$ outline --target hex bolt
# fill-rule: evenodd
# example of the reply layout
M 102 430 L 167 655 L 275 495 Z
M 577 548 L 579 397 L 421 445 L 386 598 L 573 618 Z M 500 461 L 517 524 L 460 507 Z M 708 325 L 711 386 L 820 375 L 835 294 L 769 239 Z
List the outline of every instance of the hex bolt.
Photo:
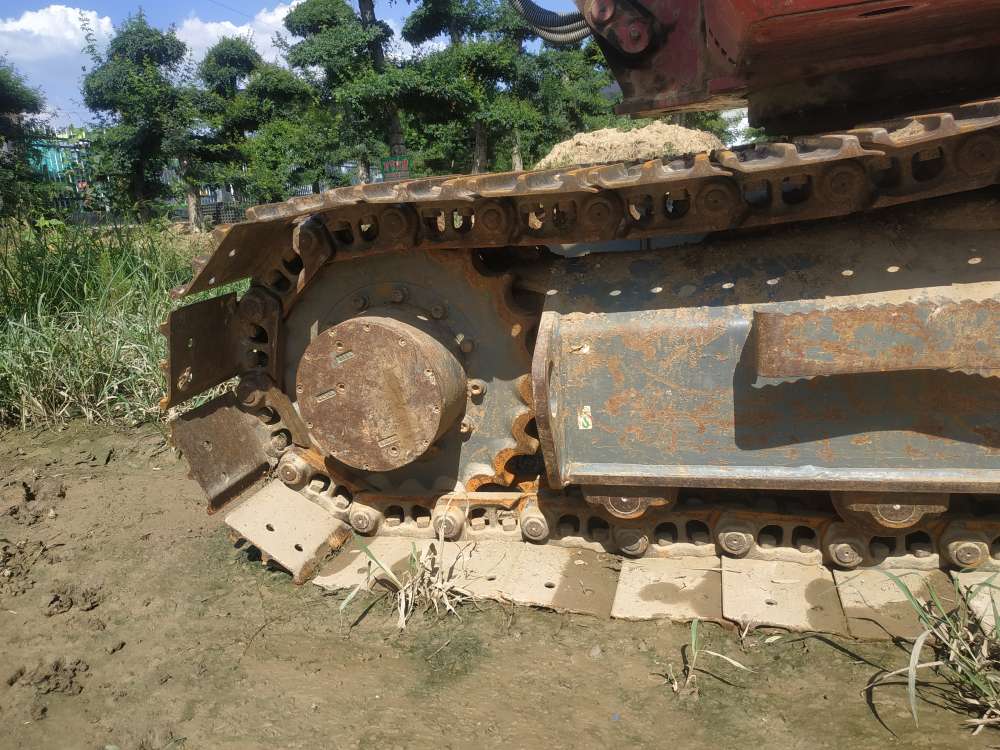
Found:
M 408 291 L 406 287 L 401 285 L 397 285 L 392 289 L 391 296 L 392 303 L 401 303 L 406 301 L 408 296 Z
M 449 313 L 449 309 L 448 306 L 442 303 L 435 303 L 430 310 L 432 317 L 439 320 L 447 317 Z
M 364 533 L 373 533 L 377 528 L 381 514 L 373 508 L 355 503 L 350 514 L 350 522 L 353 528 L 359 532 Z
M 363 293 L 359 293 L 354 295 L 351 301 L 352 308 L 360 312 L 364 310 L 369 306 L 369 299 L 367 295 Z
M 964 567 L 977 566 L 986 560 L 986 554 L 982 546 L 974 542 L 962 541 L 949 543 L 945 549 L 947 558 L 955 564 Z
M 461 421 L 459 431 L 464 434 L 471 433 L 474 429 L 474 424 L 469 418 L 465 418 Z
M 474 397 L 482 396 L 487 392 L 487 384 L 482 379 L 471 379 L 468 385 L 469 394 Z
M 532 506 L 524 509 L 521 514 L 520 521 L 522 535 L 530 541 L 541 542 L 545 541 L 549 535 L 549 528 L 548 523 L 544 516 L 537 508 Z
M 244 379 L 237 388 L 237 397 L 241 404 L 250 409 L 256 409 L 264 405 L 266 397 L 266 392 L 254 386 L 257 384 Z
M 637 41 L 639 38 L 641 33 L 638 28 L 633 27 L 628 31 L 628 36 L 631 41 Z
M 476 351 L 477 345 L 476 341 L 466 336 L 462 336 L 460 342 L 460 350 L 465 354 L 470 354 Z
M 649 545 L 648 537 L 638 529 L 627 529 L 619 531 L 617 538 L 618 545 L 623 553 L 632 556 L 638 557 L 645 553 Z
M 271 438 L 270 443 L 271 450 L 275 453 L 279 453 L 288 447 L 289 443 L 287 436 L 284 432 L 279 432 Z
M 860 564 L 862 557 L 861 551 L 856 543 L 848 542 L 841 542 L 831 546 L 830 553 L 836 563 L 846 568 L 853 568 Z
M 460 535 L 464 522 L 464 514 L 458 509 L 453 507 L 444 512 L 439 513 L 434 516 L 433 525 L 435 532 L 444 534 L 445 538 L 454 539 Z
M 278 471 L 279 477 L 287 484 L 295 486 L 304 484 L 307 478 L 309 466 L 305 460 L 296 453 L 289 453 L 284 456 L 279 464 Z
M 741 531 L 727 531 L 719 534 L 719 543 L 725 552 L 731 555 L 738 556 L 744 555 L 752 549 L 754 541 L 752 534 Z

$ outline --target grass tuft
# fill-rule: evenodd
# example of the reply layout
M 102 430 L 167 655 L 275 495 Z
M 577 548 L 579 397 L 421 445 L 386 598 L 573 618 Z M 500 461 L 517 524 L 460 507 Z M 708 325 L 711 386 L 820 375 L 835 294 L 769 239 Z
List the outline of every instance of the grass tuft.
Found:
M 916 676 L 918 669 L 933 669 L 945 678 L 954 690 L 957 705 L 963 710 L 971 711 L 975 717 L 966 721 L 976 735 L 985 726 L 1000 726 L 1000 639 L 995 626 L 1000 623 L 995 600 L 1000 588 L 995 582 L 1000 573 L 991 576 L 981 583 L 963 589 L 957 579 L 953 579 L 953 596 L 948 607 L 928 586 L 930 601 L 921 603 L 901 578 L 887 571 L 881 571 L 899 587 L 918 614 L 925 629 L 912 648 L 908 666 L 870 680 L 863 693 L 867 693 L 895 676 L 906 674 L 912 715 L 917 725 Z M 979 613 L 973 603 L 980 595 L 989 597 L 993 609 Z M 919 663 L 920 654 L 926 643 L 935 651 L 936 661 Z
M 126 223 L 98 228 L 69 226 L 57 221 L 41 221 L 33 225 L 10 221 L 0 224 L 0 427 L 50 425 L 81 417 L 92 423 L 136 424 L 163 419 L 156 404 L 165 391 L 165 378 L 156 365 L 166 357 L 166 342 L 156 329 L 172 307 L 168 290 L 191 279 L 190 257 L 207 249 L 193 247 L 191 242 L 174 234 L 167 223 Z

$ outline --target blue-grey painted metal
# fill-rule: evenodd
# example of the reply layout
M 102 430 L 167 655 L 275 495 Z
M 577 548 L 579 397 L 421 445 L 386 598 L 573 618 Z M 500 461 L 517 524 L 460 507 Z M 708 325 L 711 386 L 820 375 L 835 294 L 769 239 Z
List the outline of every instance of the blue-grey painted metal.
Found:
M 935 325 L 940 333 L 954 321 L 952 338 L 935 337 L 931 354 L 961 365 L 961 351 L 976 351 L 976 340 L 997 342 L 1000 315 L 955 315 L 965 302 L 981 311 L 1000 301 L 1000 232 L 918 229 L 910 238 L 860 219 L 776 236 L 680 248 L 672 252 L 606 253 L 556 263 L 532 365 L 536 413 L 551 485 L 598 484 L 908 491 L 998 491 L 1000 472 L 1000 370 L 911 369 L 784 378 L 758 376 L 753 313 L 819 313 L 819 318 L 851 315 L 868 348 L 890 353 L 897 342 L 908 357 L 932 343 L 890 323 L 892 310 L 914 305 L 941 305 Z M 799 345 L 814 331 L 811 353 L 824 352 L 830 338 L 820 327 L 798 326 Z M 879 324 L 865 324 L 866 308 Z

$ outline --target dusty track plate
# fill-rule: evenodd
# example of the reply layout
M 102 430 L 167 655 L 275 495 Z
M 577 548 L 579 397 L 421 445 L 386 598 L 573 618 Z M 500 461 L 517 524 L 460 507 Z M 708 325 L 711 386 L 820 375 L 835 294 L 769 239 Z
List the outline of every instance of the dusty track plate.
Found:
M 589 614 L 604 617 L 610 617 L 618 580 L 617 572 L 612 569 L 610 556 L 586 550 L 524 544 L 508 583 L 504 588 L 505 597 L 518 604 L 546 607 L 562 612 Z
M 894 638 L 916 639 L 924 630 L 918 614 L 897 584 L 881 571 L 874 569 L 859 571 L 834 570 L 833 573 L 851 636 L 860 639 L 876 641 L 890 640 Z M 920 602 L 929 601 L 928 586 L 940 597 L 950 598 L 951 585 L 946 574 L 941 571 L 895 570 L 891 572 L 901 579 Z
M 725 618 L 746 627 L 774 626 L 798 632 L 814 631 L 848 635 L 848 628 L 831 572 L 822 566 L 806 566 L 786 562 L 723 558 L 722 589 L 723 614 Z
M 639 620 L 667 618 L 679 621 L 689 621 L 695 619 L 721 621 L 723 616 L 721 563 L 718 557 L 681 559 L 651 558 L 624 561 L 611 613 L 612 617 L 620 619 Z
M 296 584 L 301 584 L 309 577 L 322 560 L 348 536 L 350 530 L 348 526 L 280 481 L 274 481 L 225 516 L 225 523 L 240 537 L 248 540 L 262 551 L 264 557 L 274 560 L 290 571 Z

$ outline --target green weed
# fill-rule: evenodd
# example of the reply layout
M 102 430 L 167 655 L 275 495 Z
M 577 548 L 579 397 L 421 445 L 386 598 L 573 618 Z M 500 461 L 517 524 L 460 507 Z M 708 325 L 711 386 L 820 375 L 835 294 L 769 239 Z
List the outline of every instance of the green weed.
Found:
M 191 278 L 189 259 L 195 251 L 163 223 L 142 224 L 129 222 L 98 228 L 68 226 L 58 221 L 37 222 L 34 226 L 10 221 L 0 225 L 0 427 L 49 425 L 82 416 L 87 422 L 133 424 L 162 419 L 157 403 L 165 391 L 165 378 L 156 365 L 166 357 L 166 342 L 156 330 L 172 306 L 168 291 Z
M 881 571 L 898 586 L 918 615 L 925 629 L 912 648 L 908 666 L 870 680 L 863 694 L 895 676 L 906 674 L 911 711 L 917 725 L 916 676 L 918 669 L 933 669 L 946 679 L 953 689 L 961 707 L 977 715 L 966 722 L 977 734 L 984 726 L 1000 726 L 1000 642 L 995 625 L 1000 622 L 994 593 L 1000 589 L 994 582 L 1000 572 L 979 583 L 964 589 L 956 578 L 953 582 L 953 597 L 949 608 L 928 585 L 929 601 L 921 603 L 899 576 L 887 571 Z M 991 609 L 978 614 L 972 602 L 982 595 L 990 600 Z M 935 652 L 936 660 L 920 663 L 921 650 L 927 645 Z

